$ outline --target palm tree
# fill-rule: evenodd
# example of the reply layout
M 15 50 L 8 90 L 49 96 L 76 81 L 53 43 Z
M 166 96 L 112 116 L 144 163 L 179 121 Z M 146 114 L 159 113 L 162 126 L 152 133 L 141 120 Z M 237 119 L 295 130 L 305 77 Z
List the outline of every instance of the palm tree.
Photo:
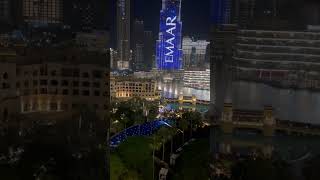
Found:
M 155 178 L 155 151 L 159 149 L 161 147 L 161 143 L 158 142 L 161 142 L 157 140 L 159 137 L 155 135 L 152 136 L 153 142 L 152 144 L 151 144 L 153 152 L 152 157 L 153 155 L 153 176 L 152 180 L 156 179 Z
M 168 128 L 168 140 L 169 138 L 171 142 L 170 143 L 170 154 L 174 153 L 173 152 L 173 143 L 174 137 L 176 134 L 178 130 L 179 129 L 174 128 L 170 128 L 169 130 Z
M 160 140 L 162 144 L 162 159 L 164 162 L 165 150 L 165 144 L 169 138 L 170 135 L 168 134 L 170 133 L 168 128 L 161 128 L 158 132 L 157 134 L 160 139 Z
M 185 139 L 184 134 L 185 131 L 188 127 L 188 121 L 186 119 L 182 118 L 180 118 L 179 122 L 179 126 L 182 131 L 183 138 L 183 144 L 185 140 L 184 139 Z
M 196 111 L 196 112 L 189 111 L 184 113 L 183 112 L 182 119 L 186 120 L 188 125 L 190 125 L 190 138 L 192 137 L 193 129 L 198 127 L 201 123 L 202 117 L 201 113 Z

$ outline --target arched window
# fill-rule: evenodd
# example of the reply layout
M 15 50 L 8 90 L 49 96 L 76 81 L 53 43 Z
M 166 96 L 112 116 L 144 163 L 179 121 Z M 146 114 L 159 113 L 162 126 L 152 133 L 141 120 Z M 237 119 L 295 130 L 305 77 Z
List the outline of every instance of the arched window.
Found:
M 8 120 L 8 111 L 6 107 L 3 112 L 3 118 L 4 122 L 7 122 Z
M 8 79 L 8 73 L 6 71 L 3 75 L 3 79 L 6 79 L 4 80 Z

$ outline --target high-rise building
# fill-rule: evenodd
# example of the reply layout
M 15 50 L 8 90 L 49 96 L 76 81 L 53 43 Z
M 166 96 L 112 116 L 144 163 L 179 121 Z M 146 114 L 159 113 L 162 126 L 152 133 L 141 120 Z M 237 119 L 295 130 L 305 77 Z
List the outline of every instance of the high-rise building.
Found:
M 10 19 L 10 11 L 9 0 L 0 0 L 0 21 L 8 22 Z
M 256 5 L 256 0 L 236 0 L 235 3 L 235 10 L 234 15 L 235 13 L 234 19 L 241 28 L 247 28 L 249 24 L 251 24 L 254 19 L 255 15 Z
M 217 25 L 226 24 L 230 24 L 231 22 L 232 1 L 230 0 L 212 0 L 211 9 L 212 7 L 211 12 L 212 13 L 211 16 L 212 24 Z
M 160 23 L 159 38 L 157 42 L 156 51 L 157 66 L 158 70 L 178 70 L 182 69 L 182 32 L 181 9 L 181 0 L 162 0 L 162 8 L 160 12 Z
M 63 7 L 62 0 L 45 0 L 47 1 L 39 0 L 23 0 L 23 16 L 24 22 L 25 22 L 31 25 L 42 26 L 44 26 L 52 24 L 61 24 L 63 21 L 63 10 L 62 12 Z
M 107 45 L 109 42 L 109 32 L 105 31 L 99 31 L 95 30 L 91 32 L 80 32 L 76 34 L 76 41 L 79 46 L 85 48 L 90 51 L 103 51 L 106 49 Z
M 63 1 L 64 24 L 68 26 L 74 31 L 91 32 L 89 31 L 96 30 L 105 30 L 108 26 L 110 22 L 109 21 L 109 13 L 110 13 L 109 9 L 105 10 L 110 6 L 109 1 L 93 0 L 65 0 L 67 1 Z
M 117 51 L 111 48 L 110 49 L 110 69 L 117 69 L 117 61 L 118 55 Z
M 19 27 L 17 26 L 21 25 L 22 15 L 22 1 L 20 0 L 0 0 L 0 31 L 5 32 L 12 31 L 14 27 Z
M 144 46 L 144 53 L 143 51 L 144 59 L 143 57 L 144 61 L 145 70 L 151 70 L 153 66 L 154 62 L 155 46 L 153 45 L 155 45 L 152 31 L 144 31 L 144 38 L 143 42 Z
M 118 61 L 117 66 L 118 64 L 118 69 L 129 69 L 129 63 L 131 58 L 130 51 L 130 0 L 118 0 L 117 3 L 117 45 L 118 57 Z
M 235 43 L 237 30 L 237 24 L 223 24 L 219 28 L 213 27 L 211 34 L 212 34 L 211 39 L 210 46 L 211 50 L 210 51 L 211 55 L 210 56 L 210 66 L 211 72 L 210 79 L 211 77 L 210 84 L 211 102 L 219 112 L 222 110 L 223 104 L 225 102 L 229 92 L 226 91 L 230 85 L 231 81 L 231 77 L 232 75 L 229 66 L 232 63 L 233 49 Z
M 183 67 L 186 71 L 186 69 L 195 68 L 200 68 L 205 69 L 205 60 L 207 51 L 207 47 L 210 43 L 208 41 L 204 40 L 197 40 L 197 41 L 189 37 L 185 37 L 184 36 L 182 45 L 183 53 Z
M 79 31 L 89 31 L 93 29 L 94 20 L 95 16 L 95 10 L 92 1 L 74 1 L 73 3 L 72 1 L 72 6 L 70 20 L 69 24 L 71 25 L 72 29 Z M 70 9 L 65 9 L 66 11 L 70 11 Z
M 133 43 L 132 47 L 135 48 L 133 47 L 137 44 L 143 44 L 144 30 L 144 21 L 140 20 L 135 20 L 134 24 L 133 25 L 133 30 L 132 43 Z
M 141 70 L 143 66 L 144 60 L 144 41 L 143 43 L 144 37 L 144 22 L 140 20 L 135 20 L 134 24 L 132 41 L 133 45 L 132 44 L 133 54 L 134 56 L 132 65 L 133 69 L 137 70 Z

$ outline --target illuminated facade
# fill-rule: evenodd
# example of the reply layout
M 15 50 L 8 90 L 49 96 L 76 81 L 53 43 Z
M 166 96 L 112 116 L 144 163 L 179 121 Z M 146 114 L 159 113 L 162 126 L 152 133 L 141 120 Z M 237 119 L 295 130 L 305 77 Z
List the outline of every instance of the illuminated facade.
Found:
M 178 70 L 182 69 L 182 33 L 181 10 L 181 0 L 162 0 L 162 9 L 160 13 L 160 24 L 159 39 L 157 42 L 156 50 L 156 54 L 157 66 L 158 70 Z
M 118 0 L 117 3 L 117 45 L 118 57 L 117 68 L 120 70 L 129 69 L 130 62 L 131 58 L 130 49 L 130 21 L 130 0 Z
M 129 99 L 134 97 L 138 97 L 143 98 L 147 100 L 154 100 L 159 98 L 159 93 L 157 89 L 156 81 L 151 79 L 146 78 L 126 77 L 128 76 L 124 77 L 111 77 L 110 83 L 111 93 L 111 98 L 125 99 Z
M 0 117 L 0 126 L 2 121 L 7 121 L 9 117 L 15 114 L 20 114 L 35 117 L 40 114 L 46 118 L 50 116 L 69 117 L 83 108 L 95 109 L 96 114 L 102 119 L 105 115 L 106 109 L 109 105 L 105 98 L 110 96 L 109 87 L 109 64 L 104 63 L 110 58 L 103 53 L 91 52 L 83 52 L 76 50 L 57 50 L 41 48 L 42 49 L 26 49 L 26 56 L 17 55 L 14 51 L 5 51 L 2 53 L 0 48 L 0 56 L 3 60 L 0 64 L 0 80 L 1 84 L 0 91 L 0 112 L 4 115 Z
M 183 40 L 183 46 L 182 44 L 183 50 L 183 66 L 184 70 L 186 70 L 192 68 L 196 68 L 196 67 L 200 68 L 204 68 L 205 66 L 205 60 L 207 53 L 207 48 L 210 43 L 208 41 L 204 40 L 199 40 L 195 41 L 195 40 L 189 37 L 184 37 Z
M 24 21 L 27 23 L 37 25 L 38 25 L 58 24 L 62 23 L 63 17 L 62 5 L 62 1 L 60 0 L 49 0 L 45 1 L 35 0 L 23 0 L 23 13 Z
M 183 79 L 184 85 L 185 87 L 189 87 L 197 89 L 210 90 L 210 69 L 208 69 L 204 71 L 198 70 L 192 70 L 184 71 L 184 75 Z

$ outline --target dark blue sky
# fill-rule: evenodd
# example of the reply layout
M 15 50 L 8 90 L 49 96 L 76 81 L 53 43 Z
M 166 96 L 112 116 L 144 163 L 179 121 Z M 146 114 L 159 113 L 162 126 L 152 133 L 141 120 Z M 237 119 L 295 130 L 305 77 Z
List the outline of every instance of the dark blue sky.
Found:
M 208 36 L 210 20 L 210 0 L 182 0 L 182 11 L 183 31 L 183 35 L 189 35 L 200 36 L 205 38 Z M 132 17 L 144 20 L 145 24 L 145 30 L 152 30 L 155 35 L 158 34 L 159 18 L 160 11 L 161 7 L 161 0 L 131 0 L 132 6 Z M 111 16 L 113 23 L 110 24 L 115 24 L 116 16 L 115 17 L 116 4 L 116 0 L 111 0 L 111 10 L 112 16 Z

